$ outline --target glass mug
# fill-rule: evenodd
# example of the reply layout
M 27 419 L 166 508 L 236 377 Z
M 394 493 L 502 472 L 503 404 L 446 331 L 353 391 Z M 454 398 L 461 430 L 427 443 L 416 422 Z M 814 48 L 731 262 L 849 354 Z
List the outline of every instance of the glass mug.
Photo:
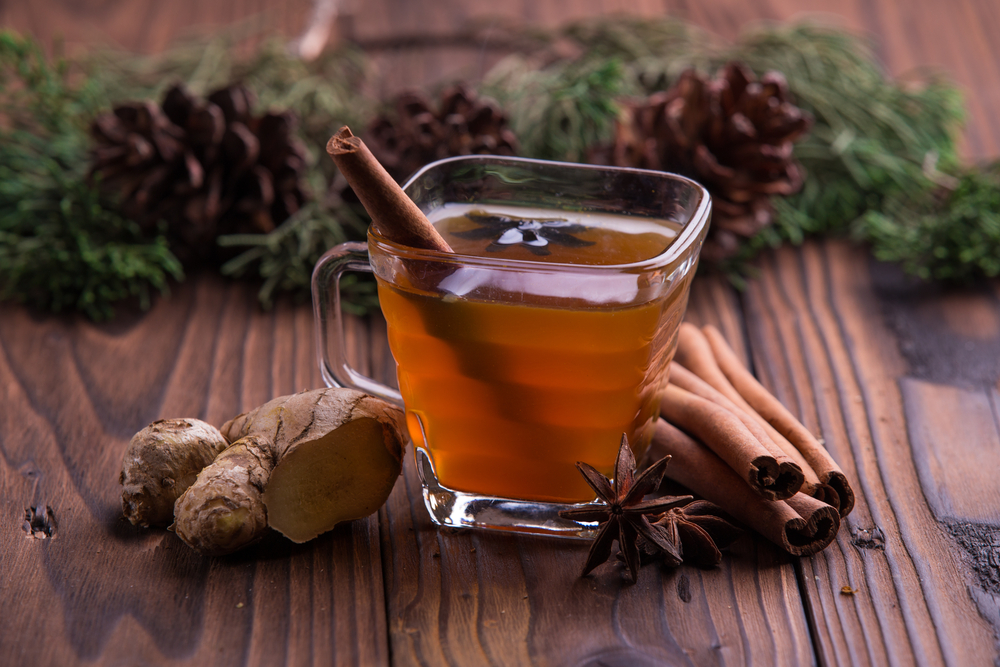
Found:
M 592 536 L 594 527 L 561 518 L 558 511 L 596 500 L 575 464 L 584 460 L 611 478 L 623 433 L 639 459 L 648 447 L 700 251 L 710 220 L 711 204 L 707 190 L 691 180 L 663 172 L 486 156 L 445 159 L 422 168 L 403 188 L 457 252 L 447 253 L 401 246 L 369 230 L 367 244 L 345 243 L 324 254 L 313 272 L 313 294 L 320 368 L 326 385 L 358 388 L 404 407 L 427 510 L 436 524 L 582 537 Z M 397 365 L 399 392 L 361 374 L 346 363 L 339 298 L 339 277 L 347 270 L 375 272 L 390 348 Z

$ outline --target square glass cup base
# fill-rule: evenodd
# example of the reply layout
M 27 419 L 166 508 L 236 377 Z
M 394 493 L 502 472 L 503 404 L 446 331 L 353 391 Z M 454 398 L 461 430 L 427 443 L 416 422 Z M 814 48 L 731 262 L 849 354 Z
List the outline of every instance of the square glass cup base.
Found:
M 514 499 L 456 491 L 443 486 L 439 481 L 428 453 L 421 447 L 415 447 L 414 454 L 425 505 L 433 522 L 438 525 L 451 527 L 489 529 L 566 538 L 591 539 L 595 537 L 598 524 L 577 522 L 560 517 L 559 510 L 586 507 L 602 507 L 603 503 L 596 502 L 573 504 Z

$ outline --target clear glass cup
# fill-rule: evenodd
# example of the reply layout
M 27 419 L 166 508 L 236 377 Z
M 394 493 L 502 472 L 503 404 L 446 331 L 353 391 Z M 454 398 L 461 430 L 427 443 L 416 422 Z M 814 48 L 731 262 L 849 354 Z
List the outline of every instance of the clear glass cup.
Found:
M 370 229 L 367 244 L 347 243 L 330 250 L 317 264 L 312 280 L 320 369 L 327 385 L 354 387 L 404 406 L 426 506 L 433 521 L 441 525 L 487 528 L 576 537 L 592 536 L 594 526 L 561 518 L 558 511 L 596 500 L 574 464 L 583 460 L 610 477 L 623 432 L 639 459 L 649 443 L 702 243 L 710 221 L 711 203 L 707 190 L 690 179 L 662 172 L 485 156 L 442 159 L 418 171 L 403 188 L 430 219 L 472 206 L 503 215 L 478 215 L 492 226 L 465 235 L 495 234 L 488 252 L 474 254 L 446 253 L 400 246 Z M 347 270 L 375 272 L 391 350 L 397 363 L 398 392 L 358 372 L 346 362 L 338 288 L 340 276 Z M 623 263 L 607 263 L 584 239 L 607 226 L 629 230 L 638 225 L 669 238 L 651 254 Z

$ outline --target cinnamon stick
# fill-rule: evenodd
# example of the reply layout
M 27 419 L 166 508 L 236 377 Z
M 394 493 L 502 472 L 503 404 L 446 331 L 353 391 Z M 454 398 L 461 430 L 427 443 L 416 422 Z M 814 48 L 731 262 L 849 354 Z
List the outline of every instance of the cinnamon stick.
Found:
M 718 391 L 757 421 L 764 428 L 772 442 L 780 448 L 785 454 L 793 459 L 803 472 L 804 478 L 802 491 L 810 495 L 827 495 L 818 476 L 812 469 L 801 452 L 753 409 L 733 386 L 719 367 L 708 341 L 703 332 L 692 324 L 685 322 L 680 325 L 677 348 L 674 359 Z
M 416 205 L 380 164 L 360 138 L 353 135 L 348 127 L 344 125 L 327 143 L 327 151 L 356 194 L 371 217 L 375 228 L 383 237 L 405 246 L 451 253 L 452 249 Z
M 676 427 L 661 419 L 657 423 L 651 445 L 647 453 L 647 460 L 656 460 L 667 455 L 672 456 L 666 475 L 705 499 L 716 504 L 732 516 L 795 556 L 809 556 L 822 550 L 834 540 L 840 526 L 840 516 L 836 509 L 800 492 L 787 500 L 772 501 L 761 498 L 717 455 Z
M 759 442 L 775 457 L 787 456 L 784 450 L 775 443 L 759 420 L 742 409 L 716 389 L 677 362 L 671 361 L 669 379 L 672 384 L 714 403 L 735 414 Z M 803 475 L 809 469 L 807 465 Z
M 798 492 L 801 487 L 803 475 L 798 465 L 788 455 L 772 453 L 758 440 L 735 414 L 717 404 L 689 392 L 673 384 L 668 384 L 661 401 L 661 415 L 672 423 L 698 438 L 714 451 L 722 459 L 761 497 L 773 500 L 788 498 Z
M 757 413 L 799 450 L 822 484 L 829 486 L 836 494 L 838 502 L 837 506 L 841 516 L 847 516 L 854 506 L 855 498 L 849 481 L 827 450 L 791 412 L 757 380 L 741 362 L 722 334 L 715 327 L 706 326 L 703 331 L 721 371 L 736 390 Z

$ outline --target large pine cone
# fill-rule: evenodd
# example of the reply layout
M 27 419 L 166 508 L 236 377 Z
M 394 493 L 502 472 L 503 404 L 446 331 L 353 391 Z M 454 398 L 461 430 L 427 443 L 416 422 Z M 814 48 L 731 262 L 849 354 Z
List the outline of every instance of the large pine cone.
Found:
M 180 85 L 169 89 L 160 107 L 149 101 L 124 104 L 96 118 L 91 129 L 97 144 L 92 156 L 91 175 L 99 178 L 103 190 L 121 194 L 123 213 L 146 229 L 154 229 L 163 220 L 173 249 L 184 262 L 208 259 L 217 254 L 216 237 L 230 233 L 267 233 L 298 210 L 307 198 L 303 180 L 306 152 L 294 136 L 297 119 L 289 112 L 252 116 L 253 94 L 243 86 L 234 85 L 213 92 L 207 99 L 197 98 Z
M 712 82 L 693 70 L 685 71 L 673 87 L 629 106 L 616 126 L 615 145 L 596 155 L 596 159 L 610 164 L 676 172 L 703 183 L 713 197 L 713 223 L 701 255 L 709 262 L 731 258 L 739 251 L 741 242 L 772 222 L 771 195 L 787 195 L 797 192 L 803 183 L 803 170 L 792 154 L 793 144 L 807 132 L 812 122 L 811 116 L 788 101 L 787 83 L 781 73 L 769 72 L 758 80 L 743 63 L 729 62 Z
M 363 139 L 377 159 L 397 181 L 401 182 L 425 165 L 443 158 L 472 154 L 515 155 L 518 149 L 517 139 L 508 127 L 506 115 L 490 100 L 478 98 L 474 92 L 460 84 L 444 90 L 436 111 L 422 93 L 406 92 L 395 99 L 395 115 L 383 115 L 375 119 L 366 130 Z

